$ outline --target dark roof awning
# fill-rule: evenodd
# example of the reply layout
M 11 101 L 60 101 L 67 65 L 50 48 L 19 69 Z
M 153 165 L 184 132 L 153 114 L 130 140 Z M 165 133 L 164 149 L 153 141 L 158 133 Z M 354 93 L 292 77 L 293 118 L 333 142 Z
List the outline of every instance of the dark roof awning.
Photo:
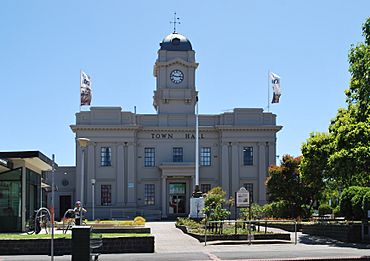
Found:
M 40 170 L 45 171 L 51 170 L 52 164 L 52 160 L 39 151 L 14 151 L 10 152 L 0 152 L 0 159 L 2 159 L 5 161 L 10 161 L 18 159 L 23 159 L 32 164 L 38 167 Z M 54 166 L 57 167 L 57 163 L 54 163 Z

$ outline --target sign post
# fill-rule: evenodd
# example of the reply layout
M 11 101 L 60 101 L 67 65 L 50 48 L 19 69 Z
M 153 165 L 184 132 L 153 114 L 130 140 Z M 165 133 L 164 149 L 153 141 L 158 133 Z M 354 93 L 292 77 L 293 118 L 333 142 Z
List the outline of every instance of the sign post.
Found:
M 250 207 L 250 198 L 249 191 L 247 190 L 243 187 L 241 187 L 236 193 L 236 204 L 237 208 L 243 208 Z
M 237 209 L 240 208 L 249 208 L 249 220 L 251 220 L 251 213 L 250 198 L 250 194 L 248 190 L 245 189 L 247 188 L 241 187 L 235 194 L 235 213 L 237 213 Z M 237 214 L 235 214 L 235 234 L 237 234 Z M 251 235 L 248 236 L 251 237 Z

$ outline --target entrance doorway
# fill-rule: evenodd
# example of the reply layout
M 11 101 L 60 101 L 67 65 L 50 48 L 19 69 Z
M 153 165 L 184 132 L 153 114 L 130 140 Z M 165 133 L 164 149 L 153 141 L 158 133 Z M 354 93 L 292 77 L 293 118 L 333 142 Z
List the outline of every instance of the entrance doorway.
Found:
M 171 215 L 177 215 L 186 214 L 186 183 L 169 183 L 169 205 L 168 214 Z
M 59 212 L 60 220 L 62 219 L 65 212 L 72 207 L 71 200 L 71 196 L 69 195 L 62 195 L 64 196 L 60 196 L 59 201 L 60 204 L 59 208 Z

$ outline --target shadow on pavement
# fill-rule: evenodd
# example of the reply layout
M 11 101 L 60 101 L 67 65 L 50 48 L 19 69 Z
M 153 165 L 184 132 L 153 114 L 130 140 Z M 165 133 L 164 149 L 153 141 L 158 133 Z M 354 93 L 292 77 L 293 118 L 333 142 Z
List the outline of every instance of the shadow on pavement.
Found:
M 245 240 L 236 240 L 234 241 L 207 241 L 207 245 L 234 245 L 249 244 L 249 241 Z M 252 240 L 251 245 L 264 244 L 292 244 L 292 242 L 291 241 L 277 240 Z
M 370 244 L 362 243 L 348 243 L 328 238 L 316 236 L 314 236 L 303 234 L 305 235 L 301 235 L 298 241 L 300 244 L 315 245 L 325 245 L 337 247 L 347 247 L 361 249 L 370 249 Z

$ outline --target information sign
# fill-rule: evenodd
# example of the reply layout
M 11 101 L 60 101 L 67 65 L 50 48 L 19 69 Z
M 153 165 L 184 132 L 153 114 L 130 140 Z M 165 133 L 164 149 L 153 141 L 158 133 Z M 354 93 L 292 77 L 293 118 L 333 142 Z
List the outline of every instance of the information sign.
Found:
M 241 187 L 236 193 L 236 207 L 241 208 L 245 207 L 249 207 L 250 205 L 249 191 L 247 190 L 243 187 Z

